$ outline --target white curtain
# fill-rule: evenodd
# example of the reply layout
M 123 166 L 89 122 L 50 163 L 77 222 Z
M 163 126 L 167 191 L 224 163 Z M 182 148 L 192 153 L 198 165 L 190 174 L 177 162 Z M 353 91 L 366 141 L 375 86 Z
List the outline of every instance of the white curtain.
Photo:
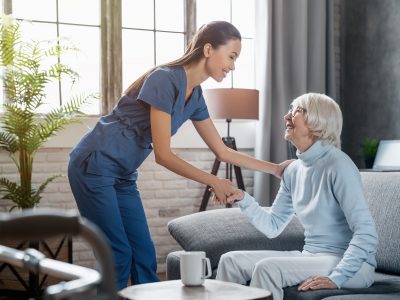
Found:
M 334 60 L 333 0 L 265 0 L 256 2 L 256 45 L 257 87 L 260 91 L 260 119 L 257 131 L 255 155 L 258 158 L 274 162 L 280 162 L 289 158 L 289 145 L 284 139 L 284 123 L 282 117 L 287 111 L 289 105 L 294 98 L 308 92 L 315 92 L 324 93 L 336 100 L 336 92 Z M 268 174 L 256 173 L 255 178 L 254 190 L 255 198 L 263 205 L 271 205 L 279 187 L 279 180 Z

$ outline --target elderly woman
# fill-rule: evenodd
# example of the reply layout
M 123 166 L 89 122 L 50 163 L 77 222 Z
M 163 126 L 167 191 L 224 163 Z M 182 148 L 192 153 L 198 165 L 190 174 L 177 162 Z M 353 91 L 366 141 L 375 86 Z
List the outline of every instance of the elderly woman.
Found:
M 256 228 L 270 238 L 278 236 L 295 214 L 305 229 L 305 243 L 303 251 L 240 251 L 228 252 L 221 257 L 216 279 L 244 284 L 250 281 L 250 286 L 264 288 L 272 292 L 274 300 L 283 299 L 283 288 L 296 285 L 300 291 L 323 289 L 358 288 L 369 287 L 374 281 L 374 273 L 376 266 L 375 255 L 378 243 L 378 238 L 374 223 L 364 197 L 359 171 L 350 158 L 340 150 L 340 135 L 342 127 L 342 115 L 338 104 L 326 95 L 311 93 L 300 96 L 293 101 L 288 112 L 284 117 L 286 124 L 285 139 L 290 141 L 297 149 L 298 159 L 288 166 L 283 174 L 280 189 L 270 210 L 264 210 L 248 193 L 238 190 L 226 200 L 230 203 L 238 202 L 240 209 L 251 221 Z

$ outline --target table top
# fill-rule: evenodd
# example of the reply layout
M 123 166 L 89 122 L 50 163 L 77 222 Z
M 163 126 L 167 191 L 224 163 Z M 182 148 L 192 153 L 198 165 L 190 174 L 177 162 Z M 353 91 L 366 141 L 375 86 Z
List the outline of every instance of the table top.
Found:
M 209 279 L 206 279 L 204 285 L 201 286 L 191 287 L 184 286 L 180 280 L 175 280 L 135 285 L 125 288 L 118 293 L 120 299 L 133 300 L 170 300 L 190 300 L 194 299 L 215 300 L 224 300 L 228 299 L 232 300 L 255 299 L 259 299 L 272 300 L 271 293 L 263 289 L 250 287 L 232 283 Z

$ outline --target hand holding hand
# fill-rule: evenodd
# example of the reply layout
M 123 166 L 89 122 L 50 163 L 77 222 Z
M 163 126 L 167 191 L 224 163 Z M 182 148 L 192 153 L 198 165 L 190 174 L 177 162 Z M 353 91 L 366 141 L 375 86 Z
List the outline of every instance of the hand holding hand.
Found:
M 298 290 L 301 291 L 313 290 L 324 289 L 337 289 L 337 288 L 336 284 L 327 277 L 325 276 L 321 276 L 317 275 L 319 276 L 314 276 L 307 279 L 299 285 Z
M 285 168 L 290 164 L 296 160 L 297 159 L 290 159 L 292 160 L 287 160 L 277 165 L 277 168 L 273 175 L 280 179 L 282 176 Z
M 234 193 L 235 189 L 235 188 L 230 180 L 217 178 L 217 179 L 214 183 L 211 188 L 215 195 L 214 196 L 214 202 L 220 204 L 226 204 L 228 196 L 229 196 Z
M 227 203 L 232 204 L 236 201 L 239 201 L 243 199 L 244 197 L 244 193 L 243 191 L 239 189 L 235 189 L 235 192 L 229 196 L 228 195 L 227 202 Z

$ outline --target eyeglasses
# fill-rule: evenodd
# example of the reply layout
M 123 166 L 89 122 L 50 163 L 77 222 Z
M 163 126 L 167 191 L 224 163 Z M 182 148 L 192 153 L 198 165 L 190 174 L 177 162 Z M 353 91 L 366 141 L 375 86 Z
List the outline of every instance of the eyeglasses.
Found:
M 291 118 L 294 118 L 297 113 L 303 113 L 307 112 L 307 110 L 301 107 L 295 107 L 292 105 L 289 106 L 288 114 L 289 114 Z

